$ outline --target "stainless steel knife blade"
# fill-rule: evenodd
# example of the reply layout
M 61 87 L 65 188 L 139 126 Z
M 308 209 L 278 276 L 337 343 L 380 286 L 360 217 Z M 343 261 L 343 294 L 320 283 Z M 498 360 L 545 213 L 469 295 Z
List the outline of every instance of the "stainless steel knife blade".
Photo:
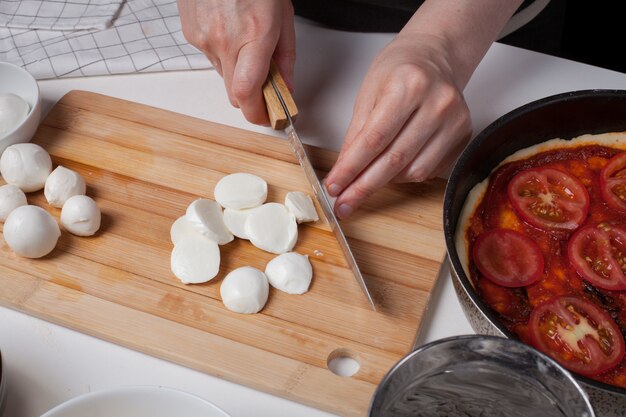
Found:
M 287 122 L 284 129 L 288 137 L 288 141 L 300 164 L 304 171 L 306 177 L 313 189 L 315 197 L 319 204 L 341 249 L 347 262 L 357 281 L 373 310 L 375 311 L 376 307 L 344 234 L 339 224 L 329 200 L 306 153 L 306 151 L 294 127 L 292 117 L 284 98 L 271 73 L 268 78 L 278 98 L 287 118 Z

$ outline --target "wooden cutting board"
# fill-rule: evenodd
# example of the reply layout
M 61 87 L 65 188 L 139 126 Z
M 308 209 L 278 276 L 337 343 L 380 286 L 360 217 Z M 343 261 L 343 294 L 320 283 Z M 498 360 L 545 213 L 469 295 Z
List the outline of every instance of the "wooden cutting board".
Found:
M 309 255 L 315 274 L 309 293 L 293 296 L 271 289 L 268 303 L 259 315 L 239 315 L 226 310 L 219 299 L 219 283 L 233 268 L 248 265 L 263 269 L 272 256 L 239 239 L 221 247 L 222 261 L 219 276 L 205 284 L 183 285 L 170 273 L 170 225 L 198 197 L 212 198 L 214 185 L 225 173 L 248 172 L 261 176 L 269 182 L 269 201 L 283 202 L 287 191 L 311 191 L 286 141 L 92 93 L 74 90 L 61 99 L 43 122 L 33 140 L 49 151 L 54 162 L 80 172 L 88 184 L 88 194 L 98 202 L 103 214 L 102 228 L 95 237 L 75 237 L 64 231 L 54 252 L 41 259 L 23 259 L 12 253 L 4 241 L 0 240 L 0 303 L 37 317 L 222 378 L 345 416 L 365 416 L 374 389 L 392 365 L 410 350 L 445 251 L 442 228 L 443 181 L 388 187 L 377 194 L 352 219 L 341 223 L 379 309 L 372 312 L 349 270 L 325 221 L 301 225 L 296 251 Z M 327 367 L 328 361 L 338 356 L 352 357 L 360 363 L 360 371 L 351 377 L 336 376 Z M 324 172 L 332 166 L 336 154 L 309 147 L 314 165 Z M 28 202 L 46 208 L 58 219 L 60 211 L 47 205 L 42 191 L 28 195 Z

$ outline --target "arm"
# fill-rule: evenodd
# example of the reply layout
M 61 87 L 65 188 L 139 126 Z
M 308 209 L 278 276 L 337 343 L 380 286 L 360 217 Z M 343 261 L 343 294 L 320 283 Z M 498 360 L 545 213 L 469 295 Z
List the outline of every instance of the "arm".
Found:
M 232 105 L 241 109 L 247 120 L 256 124 L 269 124 L 262 93 L 262 86 L 268 74 L 270 59 L 274 58 L 288 86 L 293 89 L 293 71 L 295 59 L 295 34 L 293 18 L 293 8 L 290 0 L 178 0 L 178 7 L 184 35 L 189 42 L 200 50 L 208 57 L 224 80 L 229 99 Z
M 365 77 L 355 104 L 352 118 L 337 162 L 326 179 L 329 194 L 338 197 L 334 208 L 340 218 L 346 218 L 374 192 L 389 182 L 412 182 L 425 180 L 444 171 L 469 139 L 471 132 L 471 120 L 462 92 L 473 72 L 501 29 L 520 4 L 522 0 L 426 0 L 395 39 L 379 53 Z

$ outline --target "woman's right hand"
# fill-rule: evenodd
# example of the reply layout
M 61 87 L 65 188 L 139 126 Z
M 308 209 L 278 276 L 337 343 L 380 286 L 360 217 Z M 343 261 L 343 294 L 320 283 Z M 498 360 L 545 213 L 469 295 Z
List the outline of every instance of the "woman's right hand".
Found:
M 269 70 L 270 58 L 274 59 L 289 88 L 293 90 L 293 71 L 295 60 L 295 46 L 294 11 L 290 0 L 177 0 L 184 35 L 189 42 L 204 53 L 213 64 L 218 72 L 223 77 L 230 102 L 234 106 L 241 109 L 246 119 L 251 123 L 268 125 L 269 121 L 262 93 L 262 88 Z

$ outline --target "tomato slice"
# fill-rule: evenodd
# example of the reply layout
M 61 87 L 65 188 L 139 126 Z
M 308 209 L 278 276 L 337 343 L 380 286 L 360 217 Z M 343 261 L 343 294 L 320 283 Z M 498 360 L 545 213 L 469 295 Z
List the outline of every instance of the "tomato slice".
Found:
M 552 299 L 535 308 L 531 314 L 529 324 L 532 342 L 535 347 L 553 358 L 568 369 L 586 376 L 593 376 L 615 367 L 624 358 L 624 337 L 611 317 L 594 304 L 579 297 L 567 296 Z
M 538 245 L 528 237 L 518 232 L 507 229 L 492 229 L 478 237 L 474 244 L 472 255 L 475 265 L 484 276 L 497 284 L 507 287 L 519 287 L 531 284 L 540 278 L 544 270 L 544 257 Z
M 602 170 L 600 176 L 600 182 L 602 197 L 605 202 L 612 208 L 626 213 L 626 151 L 613 157 Z
M 583 227 L 573 235 L 568 244 L 568 256 L 570 263 L 579 275 L 595 286 L 609 290 L 626 290 L 626 228 L 605 223 Z
M 590 198 L 586 189 L 579 180 L 568 173 L 557 169 L 540 167 L 524 170 L 513 177 L 508 186 L 508 199 L 517 213 L 522 219 L 531 225 L 544 230 L 549 230 L 553 229 L 571 231 L 579 227 L 585 221 L 588 211 Z

